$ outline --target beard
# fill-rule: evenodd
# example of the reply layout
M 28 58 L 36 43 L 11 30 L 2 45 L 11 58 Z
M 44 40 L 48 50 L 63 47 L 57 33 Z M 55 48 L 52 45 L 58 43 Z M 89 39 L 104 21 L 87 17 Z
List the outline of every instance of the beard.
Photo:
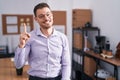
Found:
M 41 23 L 40 26 L 44 29 L 48 29 L 52 27 L 53 23 L 53 21 L 45 21 Z

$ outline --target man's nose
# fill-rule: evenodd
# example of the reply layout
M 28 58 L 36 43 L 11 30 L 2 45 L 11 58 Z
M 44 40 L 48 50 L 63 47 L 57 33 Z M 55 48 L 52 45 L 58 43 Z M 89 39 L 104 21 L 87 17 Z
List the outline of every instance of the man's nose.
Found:
M 48 19 L 50 18 L 46 15 L 44 15 L 44 19 Z

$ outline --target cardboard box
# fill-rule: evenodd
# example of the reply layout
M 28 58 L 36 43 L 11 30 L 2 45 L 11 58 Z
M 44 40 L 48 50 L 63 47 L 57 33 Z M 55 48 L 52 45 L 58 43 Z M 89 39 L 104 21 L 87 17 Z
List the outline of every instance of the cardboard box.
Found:
M 84 25 L 88 22 L 92 23 L 92 13 L 90 9 L 73 9 L 72 17 L 73 27 L 74 28 L 81 28 L 86 26 Z
M 92 11 L 89 9 L 73 9 L 73 14 L 78 15 L 91 15 Z
M 78 33 L 74 33 L 74 35 L 73 39 L 74 37 L 73 42 L 73 46 L 78 49 L 82 49 L 82 34 Z
M 108 78 L 104 80 L 116 80 L 116 78 L 112 77 L 110 77 Z
M 83 38 L 81 33 L 77 33 L 77 32 L 73 34 L 74 38 L 73 36 L 73 47 L 77 48 L 78 49 L 82 49 L 83 46 L 81 45 L 83 44 L 82 41 Z M 87 39 L 87 48 L 91 48 L 91 45 L 89 41 Z
M 92 58 L 86 57 L 84 59 L 85 64 L 84 62 L 84 72 L 93 79 L 94 79 L 94 74 L 96 71 L 96 63 Z

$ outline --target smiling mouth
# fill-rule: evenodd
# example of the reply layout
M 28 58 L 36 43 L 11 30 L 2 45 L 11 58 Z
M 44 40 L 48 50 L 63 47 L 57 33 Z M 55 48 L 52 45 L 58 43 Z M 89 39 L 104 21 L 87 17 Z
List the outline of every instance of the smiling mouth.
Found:
M 47 24 L 48 24 L 52 21 L 49 20 L 42 23 Z
M 51 22 L 49 21 L 44 22 L 47 23 L 47 24 Z

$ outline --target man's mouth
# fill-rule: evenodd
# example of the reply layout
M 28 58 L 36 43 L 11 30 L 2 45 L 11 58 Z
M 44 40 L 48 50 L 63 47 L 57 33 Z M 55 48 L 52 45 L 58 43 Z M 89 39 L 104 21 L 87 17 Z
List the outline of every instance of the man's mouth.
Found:
M 49 24 L 51 22 L 49 20 L 44 22 L 45 24 Z

